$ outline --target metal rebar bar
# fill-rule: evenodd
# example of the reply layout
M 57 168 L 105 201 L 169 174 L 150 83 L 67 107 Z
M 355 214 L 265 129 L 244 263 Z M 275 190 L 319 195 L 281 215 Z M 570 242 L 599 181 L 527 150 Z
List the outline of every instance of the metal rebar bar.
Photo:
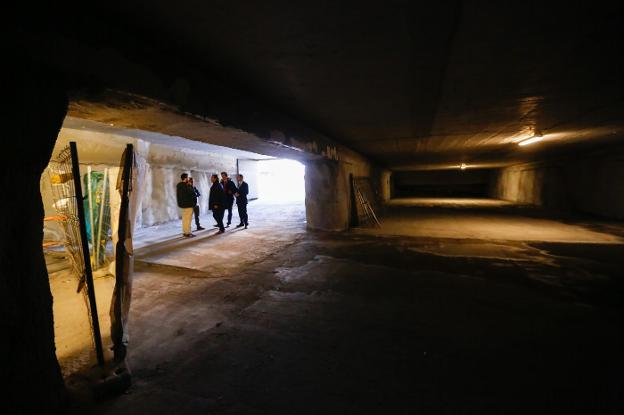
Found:
M 91 313 L 94 340 L 98 365 L 104 365 L 104 358 L 99 323 L 91 263 L 90 259 L 84 207 L 78 156 L 76 142 L 70 142 L 70 147 L 72 163 L 72 170 L 75 189 L 76 205 L 78 214 L 81 242 L 82 240 L 82 250 L 84 262 L 84 268 L 85 278 L 88 290 L 88 296 Z

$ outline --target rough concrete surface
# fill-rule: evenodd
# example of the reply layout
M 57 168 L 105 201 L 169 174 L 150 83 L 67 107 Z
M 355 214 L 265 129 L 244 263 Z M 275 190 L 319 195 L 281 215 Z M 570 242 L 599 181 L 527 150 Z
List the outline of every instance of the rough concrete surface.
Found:
M 624 239 L 616 235 L 595 230 L 592 226 L 585 226 L 576 219 L 567 221 L 556 215 L 548 215 L 543 211 L 527 206 L 494 199 L 453 199 L 409 198 L 409 199 L 392 199 L 387 207 L 389 214 L 382 223 L 381 229 L 363 229 L 364 233 L 427 237 L 496 240 L 533 241 L 580 243 L 623 243 Z M 594 220 L 595 224 L 601 222 Z
M 175 186 L 179 182 L 181 173 L 189 173 L 194 179 L 194 183 L 202 195 L 198 201 L 202 214 L 208 214 L 208 197 L 210 185 L 210 175 L 224 171 L 234 175 L 237 171 L 237 158 L 263 158 L 261 155 L 164 135 L 142 131 L 121 129 L 100 123 L 83 121 L 67 117 L 54 147 L 53 158 L 73 140 L 77 143 L 82 176 L 87 173 L 87 165 L 91 165 L 94 171 L 104 172 L 105 167 L 109 169 L 110 185 L 114 187 L 112 194 L 118 194 L 114 188 L 121 157 L 127 144 L 133 144 L 140 155 L 145 158 L 147 168 L 141 185 L 142 197 L 137 225 L 146 227 L 180 218 L 175 195 Z M 53 216 L 57 213 L 53 206 L 53 193 L 47 171 L 42 175 L 41 189 L 46 215 Z M 51 222 L 46 224 L 46 232 L 52 240 L 59 234 L 61 228 Z M 253 180 L 252 174 L 247 175 Z
M 236 228 L 240 221 L 235 205 L 233 211 L 232 224 L 225 235 L 216 234 L 218 229 L 213 227 L 214 219 L 209 216 L 201 217 L 202 224 L 207 230 L 195 232 L 196 238 L 190 239 L 181 236 L 181 221 L 172 221 L 162 225 L 139 230 L 136 235 L 136 260 L 149 264 L 162 265 L 184 269 L 191 269 L 204 272 L 207 277 L 214 277 L 234 272 L 263 260 L 263 259 L 295 241 L 305 233 L 305 209 L 302 203 L 270 203 L 258 201 L 253 201 L 248 204 L 249 221 L 250 225 L 248 229 Z M 279 223 L 275 224 L 276 219 Z
M 95 364 L 96 360 L 91 329 L 91 323 L 88 312 L 86 299 L 83 293 L 77 293 L 78 279 L 69 272 L 69 258 L 63 253 L 48 250 L 45 254 L 49 277 L 50 287 L 53 298 L 54 327 L 56 354 L 64 377 Z M 111 358 L 112 354 L 106 347 L 110 343 L 110 319 L 109 315 L 110 303 L 115 281 L 113 276 L 104 274 L 98 272 L 94 277 L 94 281 L 98 314 L 106 358 Z
M 619 220 L 624 219 L 624 182 L 622 178 L 624 174 L 624 147 L 620 146 L 585 154 L 541 162 L 520 164 L 500 169 L 496 175 L 492 192 L 492 196 L 516 202 L 533 204 L 550 208 L 583 212 Z
M 333 161 L 319 160 L 306 163 L 305 177 L 306 195 L 306 216 L 309 228 L 317 230 L 338 231 L 347 229 L 349 225 L 350 202 L 348 189 L 350 188 L 349 177 L 343 164 Z
M 240 221 L 234 207 L 233 226 L 228 229 L 227 238 L 216 234 L 216 229 L 212 228 L 213 218 L 206 215 L 200 218 L 207 230 L 196 233 L 197 237 L 191 240 L 181 237 L 181 220 L 175 220 L 163 224 L 137 230 L 134 240 L 137 258 L 145 268 L 163 266 L 167 269 L 194 269 L 201 277 L 214 278 L 234 273 L 242 266 L 250 266 L 299 238 L 305 230 L 303 203 L 275 204 L 252 201 L 249 205 L 251 227 L 246 230 L 233 228 Z M 69 259 L 63 250 L 50 249 L 45 252 L 46 262 L 53 299 L 54 325 L 56 353 L 64 376 L 69 376 L 91 366 L 96 362 L 89 316 L 84 295 L 76 291 L 78 284 L 77 278 L 71 274 Z M 112 354 L 107 348 L 111 344 L 109 311 L 114 284 L 114 277 L 106 272 L 105 268 L 94 272 L 95 291 L 99 318 L 106 358 L 111 358 Z M 271 215 L 275 210 L 280 212 L 279 232 L 272 233 Z M 112 256 L 112 247 L 109 243 L 108 254 Z M 241 255 L 235 260 L 231 259 L 240 251 Z
M 139 254 L 134 289 L 129 363 L 133 374 L 133 387 L 124 395 L 98 403 L 80 397 L 79 381 L 68 382 L 76 390 L 71 413 L 149 413 L 153 414 L 234 413 L 253 414 L 334 413 L 617 413 L 621 406 L 621 342 L 622 244 L 462 240 L 450 238 L 304 232 L 289 224 L 290 244 L 279 244 L 270 230 L 282 232 L 281 214 L 259 227 L 266 227 L 265 238 L 243 231 L 205 237 L 195 245 L 173 244 L 166 257 Z M 242 261 L 242 267 L 218 266 L 218 275 L 211 274 L 200 254 L 222 264 Z M 255 253 L 263 243 L 276 247 L 269 255 Z M 453 250 L 453 256 L 437 251 L 435 246 Z M 499 251 L 520 253 L 504 258 Z

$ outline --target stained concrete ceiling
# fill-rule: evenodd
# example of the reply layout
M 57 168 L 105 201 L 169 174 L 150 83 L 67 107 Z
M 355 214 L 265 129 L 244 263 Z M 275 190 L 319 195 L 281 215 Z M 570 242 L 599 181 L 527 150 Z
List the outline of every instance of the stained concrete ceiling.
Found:
M 366 4 L 362 2 L 319 1 L 311 2 L 275 1 L 245 2 L 221 1 L 130 1 L 108 6 L 108 15 L 138 36 L 218 74 L 330 137 L 393 169 L 446 168 L 466 163 L 470 166 L 489 167 L 623 140 L 624 114 L 622 73 L 621 2 L 569 2 L 551 5 L 541 1 L 503 2 L 477 1 L 395 1 Z M 544 134 L 544 142 L 520 148 L 515 142 L 531 136 L 535 130 Z M 172 57 L 165 52 L 158 59 L 168 62 Z
M 237 159 L 254 160 L 264 160 L 273 159 L 274 157 L 224 146 L 217 145 L 206 143 L 196 139 L 191 139 L 138 129 L 132 129 L 120 127 L 113 124 L 106 124 L 86 119 L 71 117 L 73 116 L 66 116 L 63 123 L 63 128 L 67 130 L 79 130 L 109 134 L 121 137 L 136 138 L 149 143 L 171 148 L 203 154 L 222 155 Z M 71 132 L 67 135 L 71 136 Z

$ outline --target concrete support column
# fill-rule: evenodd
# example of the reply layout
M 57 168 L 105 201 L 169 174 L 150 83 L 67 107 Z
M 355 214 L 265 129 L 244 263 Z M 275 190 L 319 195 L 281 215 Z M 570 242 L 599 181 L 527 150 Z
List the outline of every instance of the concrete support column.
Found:
M 44 211 L 40 191 L 40 177 L 49 160 L 67 109 L 67 99 L 57 79 L 44 72 L 40 64 L 14 65 L 16 70 L 7 81 L 9 88 L 14 88 L 15 94 L 5 98 L 9 122 L 3 123 L 3 150 L 0 159 L 0 175 L 4 194 L 0 209 L 0 321 L 3 340 L 0 347 L 0 378 L 4 386 L 2 405 L 6 413 L 57 413 L 63 405 L 65 394 L 60 368 L 56 358 L 52 303 L 52 299 L 42 247 Z
M 350 218 L 350 188 L 347 172 L 341 162 L 323 159 L 323 160 L 306 161 L 305 182 L 306 195 L 305 199 L 307 223 L 308 228 L 314 230 L 339 231 L 348 229 Z
M 383 169 L 378 172 L 376 186 L 378 186 L 378 192 L 381 200 L 380 201 L 382 204 L 389 201 L 391 197 L 391 179 L 392 171 L 385 169 Z

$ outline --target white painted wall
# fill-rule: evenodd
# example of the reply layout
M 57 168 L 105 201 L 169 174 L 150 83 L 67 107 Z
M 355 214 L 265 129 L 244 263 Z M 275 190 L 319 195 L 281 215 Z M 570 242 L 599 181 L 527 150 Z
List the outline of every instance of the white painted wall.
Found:
M 220 154 L 203 152 L 196 149 L 174 148 L 119 134 L 100 132 L 83 129 L 63 128 L 60 133 L 53 154 L 53 158 L 72 141 L 76 141 L 81 165 L 81 173 L 85 174 L 87 165 L 91 165 L 94 171 L 102 171 L 106 168 L 118 169 L 122 153 L 127 144 L 133 144 L 146 161 L 147 169 L 143 183 L 143 194 L 137 220 L 138 226 L 150 226 L 179 218 L 175 188 L 181 173 L 185 172 L 191 175 L 202 196 L 199 200 L 201 214 L 207 214 L 210 174 L 226 171 L 232 174 L 236 172 L 236 157 L 231 154 Z M 42 174 L 41 189 L 46 217 L 55 215 L 47 170 Z M 58 240 L 60 229 L 51 222 L 45 222 L 45 240 Z M 115 186 L 115 182 L 110 183 Z

